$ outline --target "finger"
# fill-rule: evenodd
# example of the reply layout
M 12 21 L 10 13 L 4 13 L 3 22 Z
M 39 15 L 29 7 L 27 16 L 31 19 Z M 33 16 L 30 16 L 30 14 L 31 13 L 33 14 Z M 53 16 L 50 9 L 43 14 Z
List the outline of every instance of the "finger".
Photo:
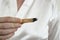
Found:
M 18 18 L 12 17 L 0 17 L 0 23 L 7 23 L 7 22 L 11 23 L 15 22 L 20 23 L 22 21 Z
M 21 27 L 21 24 L 17 23 L 0 23 L 0 29 L 6 29 L 13 28 L 17 28 Z
M 15 34 L 13 33 L 10 34 L 2 36 L 0 36 L 0 39 L 2 40 L 7 39 L 13 36 Z
M 18 30 L 16 29 L 0 29 L 0 36 L 6 35 L 14 32 Z

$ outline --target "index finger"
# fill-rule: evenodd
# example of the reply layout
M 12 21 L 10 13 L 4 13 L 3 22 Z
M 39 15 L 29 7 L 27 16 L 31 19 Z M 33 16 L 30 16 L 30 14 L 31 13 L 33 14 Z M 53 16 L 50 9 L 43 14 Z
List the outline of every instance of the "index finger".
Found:
M 0 17 L 0 23 L 21 23 L 21 20 L 19 18 L 11 17 Z

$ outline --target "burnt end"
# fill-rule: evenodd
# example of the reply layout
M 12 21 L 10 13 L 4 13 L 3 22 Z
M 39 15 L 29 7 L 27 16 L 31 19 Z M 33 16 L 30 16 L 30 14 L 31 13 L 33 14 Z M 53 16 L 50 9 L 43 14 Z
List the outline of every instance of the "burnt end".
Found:
M 37 21 L 37 18 L 33 18 L 33 22 Z

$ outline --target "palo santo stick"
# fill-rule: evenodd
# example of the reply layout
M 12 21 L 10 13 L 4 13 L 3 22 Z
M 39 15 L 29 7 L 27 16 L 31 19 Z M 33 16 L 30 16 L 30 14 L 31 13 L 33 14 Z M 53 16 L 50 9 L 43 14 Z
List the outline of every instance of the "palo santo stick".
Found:
M 38 21 L 37 20 L 36 18 L 32 18 L 30 19 L 23 19 L 21 20 L 21 24 L 26 23 Z
M 32 18 L 26 19 L 22 19 L 11 17 L 0 17 L 0 23 L 22 23 L 20 24 L 26 23 L 33 22 L 37 21 L 37 18 Z

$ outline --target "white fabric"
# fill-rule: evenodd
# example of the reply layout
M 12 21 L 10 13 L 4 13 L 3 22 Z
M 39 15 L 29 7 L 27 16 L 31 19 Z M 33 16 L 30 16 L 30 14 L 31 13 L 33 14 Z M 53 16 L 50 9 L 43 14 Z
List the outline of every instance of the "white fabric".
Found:
M 14 17 L 16 15 L 17 9 L 16 0 L 0 0 L 0 17 L 6 16 L 10 16 Z
M 1 8 L 0 13 L 0 18 L 2 16 L 9 16 L 21 18 L 36 18 L 39 20 L 33 23 L 29 23 L 23 24 L 21 28 L 19 28 L 13 37 L 7 40 L 60 40 L 59 36 L 60 26 L 59 28 L 60 24 L 59 26 L 60 22 L 59 19 L 60 21 L 59 17 L 60 19 L 60 8 L 59 3 L 60 5 L 60 0 L 25 0 L 25 1 L 18 12 L 17 13 L 17 9 L 16 0 L 0 0 L 0 10 Z M 7 5 L 7 3 L 8 3 L 8 4 Z M 3 5 L 2 6 L 2 4 L 3 4 Z M 13 9 L 13 10 L 12 11 L 12 9 Z M 3 14 L 4 14 L 5 15 L 3 15 Z

